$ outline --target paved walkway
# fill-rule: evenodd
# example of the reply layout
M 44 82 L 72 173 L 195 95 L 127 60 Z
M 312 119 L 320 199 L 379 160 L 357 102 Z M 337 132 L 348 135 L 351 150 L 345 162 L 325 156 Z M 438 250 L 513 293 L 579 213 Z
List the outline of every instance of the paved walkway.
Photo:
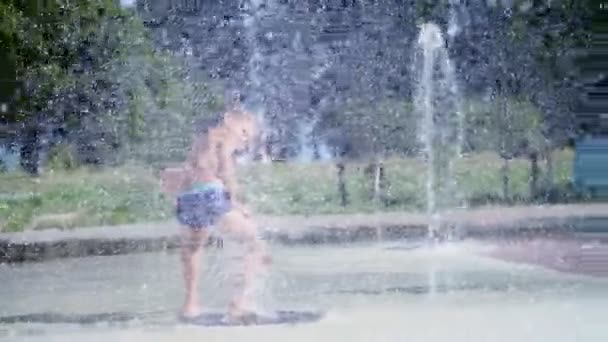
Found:
M 177 226 L 174 221 L 167 222 L 83 228 L 71 230 L 47 230 L 0 234 L 0 262 L 10 262 L 44 260 L 53 258 L 92 255 L 103 255 L 155 250 L 175 247 L 177 243 L 176 235 Z M 397 212 L 392 213 L 276 217 L 262 216 L 256 217 L 268 238 L 285 244 L 304 243 L 332 243 L 361 241 L 377 239 L 389 240 L 410 237 L 424 237 L 430 220 L 426 214 Z M 573 227 L 580 229 L 580 234 L 608 233 L 608 203 L 585 204 L 503 207 L 487 207 L 471 209 L 459 209 L 444 214 L 442 220 L 447 226 L 458 227 L 455 233 L 465 236 L 501 235 L 523 230 L 530 231 L 571 232 Z
M 565 239 L 555 238 L 550 239 L 538 237 L 527 240 L 513 241 L 499 241 L 494 244 L 495 248 L 491 249 L 487 255 L 500 259 L 512 262 L 532 264 L 541 266 L 564 272 L 602 277 L 608 277 L 608 244 L 595 242 L 584 241 L 569 238 Z

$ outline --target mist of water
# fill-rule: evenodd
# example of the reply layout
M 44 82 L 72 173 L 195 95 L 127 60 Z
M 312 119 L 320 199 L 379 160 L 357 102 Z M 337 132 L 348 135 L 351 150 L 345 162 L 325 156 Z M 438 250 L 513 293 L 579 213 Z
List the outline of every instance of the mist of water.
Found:
M 246 0 L 241 8 L 241 14 L 245 36 L 248 43 L 249 55 L 247 64 L 246 91 L 249 95 L 247 106 L 256 113 L 263 124 L 266 137 L 272 139 L 286 135 L 292 137 L 300 159 L 309 159 L 308 155 L 313 149 L 313 145 L 310 141 L 310 125 L 307 113 L 309 109 L 310 97 L 309 91 L 311 79 L 310 73 L 312 61 L 306 50 L 306 46 L 310 45 L 308 34 L 309 17 L 306 6 L 302 4 L 295 7 L 296 19 L 285 21 L 285 7 L 276 1 Z M 290 132 L 284 132 L 285 125 L 273 125 L 270 121 L 285 120 L 289 117 L 302 118 L 289 128 Z M 277 50 L 270 47 L 277 42 L 282 42 L 284 48 Z M 283 27 L 278 32 L 274 27 Z M 278 117 L 277 113 L 282 113 L 283 118 Z
M 427 199 L 427 213 L 430 217 L 429 232 L 429 237 L 436 238 L 441 233 L 443 212 L 460 205 L 460 195 L 454 171 L 454 162 L 461 157 L 464 137 L 463 124 L 463 114 L 460 108 L 460 98 L 453 65 L 450 60 L 443 35 L 439 26 L 433 23 L 425 23 L 420 26 L 415 59 L 415 66 L 418 71 L 415 107 L 420 116 L 419 134 L 427 167 L 426 195 Z

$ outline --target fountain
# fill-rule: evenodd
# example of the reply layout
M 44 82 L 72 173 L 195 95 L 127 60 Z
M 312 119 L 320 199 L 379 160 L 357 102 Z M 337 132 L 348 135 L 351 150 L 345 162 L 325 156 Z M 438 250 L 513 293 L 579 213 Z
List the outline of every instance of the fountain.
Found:
M 251 101 L 256 108 L 259 115 L 263 117 L 264 113 L 261 103 L 261 95 L 258 91 L 262 88 L 263 82 L 260 72 L 262 68 L 263 58 L 256 36 L 258 35 L 260 17 L 264 15 L 261 1 L 252 0 L 244 2 L 241 8 L 241 13 L 244 31 L 250 51 L 250 56 L 248 62 L 248 68 L 247 82 L 249 86 L 248 90 L 253 100 Z
M 300 146 L 295 142 L 299 139 L 297 131 L 305 129 L 306 124 L 297 124 L 298 128 L 292 131 L 292 123 L 298 118 L 307 116 L 309 97 L 308 91 L 310 82 L 309 78 L 310 60 L 305 48 L 310 44 L 307 7 L 304 3 L 294 6 L 295 19 L 287 20 L 290 7 L 276 0 L 245 0 L 241 6 L 241 14 L 244 35 L 250 52 L 247 64 L 246 90 L 249 95 L 248 107 L 256 112 L 265 126 L 264 130 L 270 140 L 268 153 L 273 155 L 282 154 L 284 148 L 291 151 L 287 155 L 293 154 Z
M 443 35 L 439 26 L 433 23 L 425 23 L 420 26 L 414 65 L 418 74 L 416 94 L 414 101 L 416 110 L 420 117 L 419 134 L 423 148 L 423 152 L 427 165 L 426 193 L 427 197 L 427 213 L 430 218 L 428 234 L 431 239 L 447 238 L 446 233 L 443 228 L 442 215 L 446 210 L 459 206 L 460 199 L 457 182 L 454 173 L 454 162 L 461 157 L 464 136 L 463 131 L 463 114 L 460 109 L 458 89 L 453 66 L 450 60 Z
M 176 226 L 162 222 L 113 227 L 4 233 L 0 238 L 0 340 L 56 341 L 75 340 L 135 340 L 176 341 L 187 340 L 250 341 L 252 337 L 269 340 L 372 341 L 376 340 L 471 341 L 604 341 L 608 288 L 606 281 L 606 244 L 589 240 L 602 240 L 605 206 L 580 204 L 501 211 L 505 224 L 527 218 L 562 217 L 573 238 L 551 220 L 539 225 L 544 233 L 555 227 L 558 236 L 518 241 L 468 240 L 395 249 L 386 247 L 387 241 L 403 237 L 389 226 L 393 221 L 408 226 L 400 214 L 385 221 L 386 233 L 377 244 L 362 241 L 375 236 L 357 227 L 372 226 L 385 220 L 360 214 L 297 216 L 259 220 L 270 230 L 273 264 L 250 289 L 255 311 L 294 310 L 323 310 L 329 314 L 320 322 L 307 325 L 227 328 L 184 327 L 175 317 L 184 291 L 178 259 Z M 305 162 L 314 154 L 329 156 L 313 128 L 318 118 L 344 103 L 344 98 L 365 92 L 354 87 L 369 86 L 371 95 L 385 95 L 386 76 L 396 70 L 381 67 L 399 65 L 404 58 L 384 58 L 388 53 L 403 54 L 401 46 L 379 33 L 386 46 L 376 43 L 377 36 L 325 44 L 319 36 L 326 35 L 338 41 L 359 27 L 359 19 L 365 26 L 374 19 L 387 25 L 400 15 L 408 19 L 409 9 L 377 1 L 364 8 L 365 2 L 354 2 L 361 10 L 346 12 L 342 21 L 338 2 L 242 0 L 243 30 L 233 18 L 236 5 L 228 1 L 172 1 L 168 4 L 203 4 L 201 15 L 189 15 L 190 39 L 177 40 L 182 29 L 160 27 L 167 41 L 160 46 L 183 47 L 179 52 L 188 68 L 185 78 L 208 72 L 233 85 L 238 83 L 249 96 L 247 105 L 263 119 L 276 118 L 294 134 L 284 139 L 305 147 L 301 155 Z M 455 166 L 462 153 L 464 134 L 458 82 L 445 45 L 459 33 L 457 6 L 444 29 L 432 23 L 422 24 L 415 47 L 415 107 L 420 116 L 420 140 L 426 160 L 428 213 L 433 218 L 428 236 L 446 238 L 447 212 L 463 204 Z M 205 248 L 200 292 L 204 311 L 223 312 L 228 306 L 232 291 L 238 289 L 244 248 L 228 238 L 222 248 Z M 120 200 L 105 184 L 125 171 L 100 178 L 101 172 L 87 173 L 87 180 L 104 182 L 86 190 L 98 205 L 109 206 L 111 200 Z M 287 5 L 301 6 L 318 3 L 319 10 L 301 13 L 314 18 L 312 38 L 305 38 L 306 21 L 299 27 L 290 26 Z M 378 66 L 374 60 L 343 64 L 344 56 L 368 49 L 383 54 Z M 36 204 L 46 177 L 37 177 L 26 183 L 28 206 Z M 48 177 L 60 187 L 51 198 L 73 197 L 74 189 L 57 176 Z M 147 195 L 134 180 L 152 178 L 148 172 L 127 174 L 134 191 L 142 193 L 135 200 Z M 249 55 L 222 42 L 226 36 L 239 41 L 247 36 Z M 172 122 L 160 111 L 157 131 L 168 136 Z M 324 186 L 301 167 L 301 185 Z M 10 174 L 4 180 L 5 195 L 14 198 L 12 181 L 24 182 Z M 406 75 L 394 82 L 401 87 L 390 95 L 407 97 Z M 317 86 L 314 110 L 306 92 L 310 84 Z M 288 196 L 291 190 L 282 184 L 267 183 Z M 342 225 L 355 228 L 353 236 L 346 229 L 323 229 Z M 402 20 L 396 28 L 409 32 L 409 22 Z M 485 222 L 489 231 L 501 232 L 502 227 Z M 493 50 L 483 49 L 492 64 Z M 0 211 L 13 211 L 0 201 Z M 157 144 L 145 147 L 163 153 Z M 480 210 L 480 218 L 495 211 Z M 306 110 L 313 111 L 310 117 L 300 114 Z M 160 0 L 143 5 L 163 5 Z M 224 47 L 230 54 L 216 53 Z M 337 87 L 336 80 L 350 87 Z M 196 103 L 204 102 L 202 91 Z M 338 71 L 354 77 L 342 78 Z M 78 171 L 66 175 L 82 177 Z M 195 89 L 186 95 L 197 97 Z M 472 67 L 462 73 L 474 74 Z M 418 300 L 428 295 L 429 301 Z

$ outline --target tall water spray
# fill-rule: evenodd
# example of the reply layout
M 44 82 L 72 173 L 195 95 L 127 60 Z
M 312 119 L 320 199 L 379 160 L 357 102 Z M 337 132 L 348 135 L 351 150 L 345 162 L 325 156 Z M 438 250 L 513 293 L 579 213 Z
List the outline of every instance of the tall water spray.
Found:
M 454 161 L 461 158 L 464 137 L 463 128 L 463 114 L 460 108 L 460 99 L 453 66 L 450 60 L 443 35 L 439 26 L 433 23 L 425 23 L 420 26 L 414 65 L 418 74 L 415 101 L 415 107 L 420 116 L 419 136 L 422 144 L 427 166 L 426 194 L 427 198 L 427 213 L 430 218 L 429 231 L 429 237 L 436 238 L 442 233 L 439 229 L 443 226 L 442 215 L 445 211 L 460 205 L 461 198 L 454 172 Z
M 248 106 L 254 109 L 261 123 L 265 123 L 265 107 L 263 103 L 263 95 L 260 90 L 263 89 L 263 79 L 262 72 L 264 60 L 257 38 L 260 28 L 260 20 L 265 14 L 264 1 L 260 0 L 245 0 L 241 6 L 241 14 L 243 25 L 243 30 L 250 50 L 248 62 L 246 81 L 247 87 L 246 91 L 250 95 Z
M 296 2 L 292 6 L 277 0 L 243 0 L 241 8 L 244 35 L 247 40 L 250 52 L 247 68 L 246 86 L 249 97 L 248 106 L 257 112 L 261 120 L 266 123 L 265 132 L 270 140 L 273 154 L 293 153 L 310 147 L 309 136 L 302 140 L 300 135 L 305 134 L 310 122 L 310 90 L 311 77 L 310 73 L 312 61 L 308 51 L 311 41 L 310 15 L 307 2 Z

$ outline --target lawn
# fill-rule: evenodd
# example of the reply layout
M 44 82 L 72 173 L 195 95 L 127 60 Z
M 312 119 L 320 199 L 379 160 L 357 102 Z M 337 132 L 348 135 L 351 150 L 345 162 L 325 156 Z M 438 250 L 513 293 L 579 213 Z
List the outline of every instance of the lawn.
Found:
M 74 171 L 49 172 L 38 178 L 33 178 L 20 173 L 0 173 L 0 228 L 4 231 L 14 231 L 52 227 L 65 228 L 164 220 L 172 215 L 171 201 L 159 193 L 157 172 L 141 165 L 127 165 L 119 168 L 96 170 L 82 168 Z M 372 203 L 369 182 L 363 171 L 365 164 L 354 162 L 347 164 L 345 177 L 350 201 L 348 206 L 341 207 L 335 165 L 329 162 L 253 164 L 242 167 L 241 176 L 248 200 L 258 212 L 271 215 L 347 213 L 381 211 L 407 211 L 424 210 L 426 204 L 425 185 L 426 179 L 425 166 L 419 159 L 394 158 L 386 161 L 387 186 L 385 200 L 381 203 Z M 471 206 L 500 201 L 502 192 L 502 182 L 500 174 L 501 160 L 493 154 L 478 154 L 461 159 L 455 166 L 455 175 L 461 193 Z M 529 201 L 529 163 L 525 160 L 512 160 L 510 172 L 510 191 L 516 204 Z M 566 190 L 571 178 L 572 150 L 555 151 L 554 164 L 556 188 Z

